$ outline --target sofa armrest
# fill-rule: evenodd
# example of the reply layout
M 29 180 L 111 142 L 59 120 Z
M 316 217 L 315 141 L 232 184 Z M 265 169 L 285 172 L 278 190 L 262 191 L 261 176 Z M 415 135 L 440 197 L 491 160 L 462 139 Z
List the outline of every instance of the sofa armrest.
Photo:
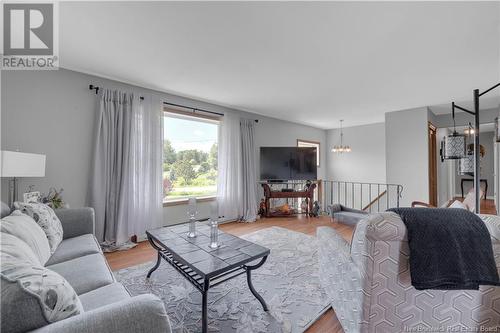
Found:
M 132 333 L 139 332 L 162 333 L 171 332 L 170 323 L 163 302 L 155 296 L 148 294 L 133 297 L 122 301 L 105 306 L 62 320 L 32 331 L 38 333 L 61 333 L 65 332 L 80 333 L 93 333 L 98 332 L 115 333 Z
M 89 207 L 84 208 L 70 209 L 59 209 L 54 211 L 60 220 L 63 228 L 63 238 L 65 239 L 83 235 L 86 234 L 94 234 L 95 228 L 95 218 L 94 209 Z

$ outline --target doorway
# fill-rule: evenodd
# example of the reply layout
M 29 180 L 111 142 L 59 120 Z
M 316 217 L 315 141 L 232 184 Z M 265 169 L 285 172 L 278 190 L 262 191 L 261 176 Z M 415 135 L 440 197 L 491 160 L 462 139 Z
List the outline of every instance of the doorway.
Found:
M 429 200 L 429 204 L 433 206 L 438 206 L 437 180 L 437 141 L 436 137 L 437 128 L 433 124 L 429 122 L 428 125 L 428 150 L 429 158 L 428 156 L 429 166 Z

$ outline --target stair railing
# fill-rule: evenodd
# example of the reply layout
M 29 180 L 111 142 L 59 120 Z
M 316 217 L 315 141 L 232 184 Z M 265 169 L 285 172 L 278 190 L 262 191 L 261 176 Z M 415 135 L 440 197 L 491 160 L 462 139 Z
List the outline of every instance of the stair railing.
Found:
M 322 208 L 326 211 L 328 206 L 337 203 L 350 208 L 362 210 L 368 212 L 380 212 L 390 208 L 399 207 L 401 197 L 403 190 L 403 186 L 398 184 L 373 183 L 323 180 L 321 182 L 321 194 L 319 199 L 322 204 Z

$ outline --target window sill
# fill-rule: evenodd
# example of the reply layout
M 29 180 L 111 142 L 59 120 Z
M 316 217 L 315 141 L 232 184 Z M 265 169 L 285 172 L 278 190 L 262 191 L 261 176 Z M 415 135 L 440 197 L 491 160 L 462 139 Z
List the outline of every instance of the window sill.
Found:
M 163 202 L 163 207 L 168 207 L 182 205 L 187 205 L 188 203 L 188 199 L 186 198 L 182 199 L 177 199 L 166 201 Z M 204 202 L 216 201 L 216 196 L 207 196 L 203 197 L 197 197 L 197 203 Z

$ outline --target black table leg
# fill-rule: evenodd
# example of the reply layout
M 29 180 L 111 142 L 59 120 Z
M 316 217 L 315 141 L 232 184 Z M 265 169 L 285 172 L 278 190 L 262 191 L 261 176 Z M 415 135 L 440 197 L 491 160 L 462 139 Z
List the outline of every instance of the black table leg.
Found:
M 148 236 L 148 240 L 153 248 L 156 250 L 157 250 L 157 261 L 155 265 L 152 269 L 150 269 L 147 275 L 147 278 L 150 278 L 151 274 L 160 266 L 161 260 L 161 256 L 160 254 L 161 248 L 156 245 L 152 238 Z
M 207 308 L 207 304 L 208 292 L 209 284 L 208 279 L 205 279 L 202 294 L 202 333 L 207 333 L 208 331 L 208 323 Z
M 264 310 L 264 311 L 268 311 L 268 309 L 267 305 L 261 295 L 255 290 L 251 281 L 251 271 L 256 269 L 260 267 L 264 264 L 267 259 L 267 256 L 266 256 L 262 258 L 262 259 L 258 264 L 251 266 L 244 266 L 246 270 L 247 278 L 247 282 L 250 290 L 254 296 L 258 299 L 262 306 Z
M 150 278 L 151 274 L 160 266 L 161 260 L 160 252 L 158 252 L 157 257 L 157 261 L 154 267 L 150 269 L 147 275 L 147 278 Z

